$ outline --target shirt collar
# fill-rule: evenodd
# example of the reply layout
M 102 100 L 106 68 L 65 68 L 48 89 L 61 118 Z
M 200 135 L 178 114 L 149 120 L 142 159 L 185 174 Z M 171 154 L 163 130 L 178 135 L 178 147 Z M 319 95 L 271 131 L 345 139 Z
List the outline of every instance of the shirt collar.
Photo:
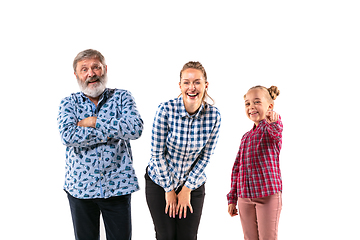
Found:
M 182 117 L 196 118 L 200 118 L 201 114 L 201 113 L 204 109 L 204 103 L 202 103 L 199 109 L 195 114 L 191 115 L 187 112 L 184 105 L 183 98 L 181 95 L 178 99 L 178 104 L 177 102 L 178 107 L 178 111 L 181 117 L 184 118 Z
M 264 119 L 260 121 L 257 127 L 255 124 L 255 122 L 252 129 L 254 131 L 260 127 L 261 127 L 265 124 L 266 120 Z

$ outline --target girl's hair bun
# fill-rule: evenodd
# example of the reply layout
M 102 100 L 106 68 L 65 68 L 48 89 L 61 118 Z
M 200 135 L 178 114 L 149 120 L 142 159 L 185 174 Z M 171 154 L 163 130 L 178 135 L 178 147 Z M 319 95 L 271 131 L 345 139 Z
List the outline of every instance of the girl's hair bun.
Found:
M 271 86 L 271 87 L 267 89 L 269 93 L 271 98 L 274 100 L 275 100 L 280 93 L 280 92 L 276 86 Z

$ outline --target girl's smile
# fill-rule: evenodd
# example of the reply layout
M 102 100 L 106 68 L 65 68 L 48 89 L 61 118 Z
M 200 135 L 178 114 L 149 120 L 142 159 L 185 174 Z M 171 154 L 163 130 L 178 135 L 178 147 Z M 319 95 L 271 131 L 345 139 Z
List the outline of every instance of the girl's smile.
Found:
M 266 98 L 264 90 L 256 88 L 257 89 L 252 89 L 247 92 L 245 99 L 245 111 L 248 118 L 254 122 L 257 127 L 258 123 L 264 119 L 265 119 L 266 113 L 267 111 L 272 110 L 273 106 Z

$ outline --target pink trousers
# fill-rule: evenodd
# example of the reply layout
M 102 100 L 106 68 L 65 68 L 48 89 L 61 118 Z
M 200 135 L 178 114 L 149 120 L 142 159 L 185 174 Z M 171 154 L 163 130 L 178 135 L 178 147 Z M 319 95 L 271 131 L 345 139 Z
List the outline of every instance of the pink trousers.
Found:
M 281 192 L 276 193 L 276 194 L 262 198 L 239 198 L 238 203 L 239 213 L 243 230 L 244 238 L 246 240 L 277 240 L 278 232 L 278 225 L 280 214 L 282 207 L 282 196 Z

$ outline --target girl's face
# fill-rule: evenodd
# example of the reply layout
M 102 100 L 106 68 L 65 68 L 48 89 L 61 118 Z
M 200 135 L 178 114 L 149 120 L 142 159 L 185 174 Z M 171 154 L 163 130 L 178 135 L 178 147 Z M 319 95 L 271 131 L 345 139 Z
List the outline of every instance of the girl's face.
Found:
M 259 123 L 259 122 L 265 119 L 266 112 L 273 109 L 273 104 L 269 102 L 265 94 L 268 94 L 262 89 L 256 88 L 248 91 L 245 97 L 245 111 L 248 118 L 254 122 L 257 127 Z
M 186 110 L 191 114 L 195 113 L 197 111 L 201 104 L 205 93 L 205 89 L 207 88 L 208 84 L 208 82 L 206 82 L 202 73 L 200 70 L 190 68 L 185 70 L 182 73 L 182 77 L 179 84 L 181 90 L 184 103 Z

